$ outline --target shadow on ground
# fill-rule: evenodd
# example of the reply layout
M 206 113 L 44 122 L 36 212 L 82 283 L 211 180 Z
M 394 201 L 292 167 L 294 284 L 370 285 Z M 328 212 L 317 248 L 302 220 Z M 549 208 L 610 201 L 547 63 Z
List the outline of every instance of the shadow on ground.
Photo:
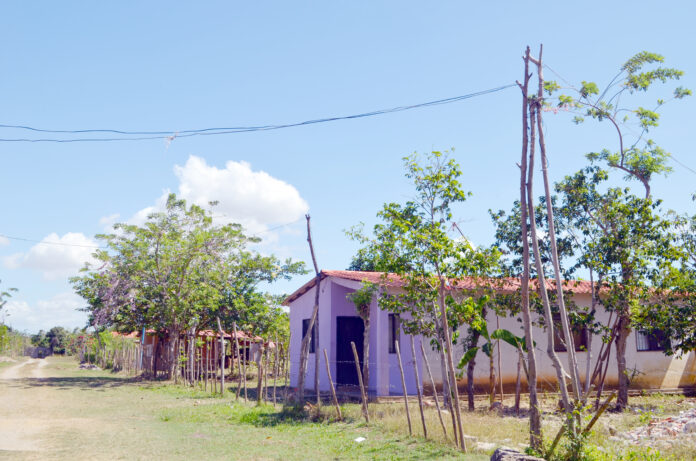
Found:
M 25 389 L 40 387 L 47 387 L 54 388 L 58 390 L 98 390 L 105 391 L 106 389 L 115 388 L 140 381 L 138 379 L 117 377 L 50 377 L 48 378 L 24 378 L 15 380 L 8 386 L 13 387 L 19 387 Z

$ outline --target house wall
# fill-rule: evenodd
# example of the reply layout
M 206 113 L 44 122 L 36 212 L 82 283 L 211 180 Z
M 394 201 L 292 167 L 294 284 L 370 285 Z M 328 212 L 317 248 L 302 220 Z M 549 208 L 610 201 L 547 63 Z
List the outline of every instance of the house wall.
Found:
M 667 388 L 688 387 L 696 385 L 696 359 L 693 353 L 686 354 L 681 357 L 668 357 L 661 351 L 638 351 L 635 332 L 632 332 L 627 341 L 626 361 L 628 370 L 637 370 L 632 382 L 631 388 Z M 536 326 L 533 331 L 533 337 L 536 344 L 535 351 L 539 386 L 551 389 L 557 388 L 556 374 L 547 352 L 548 339 L 546 331 Z M 513 347 L 501 341 L 500 350 L 503 385 L 506 391 L 514 389 L 516 380 L 518 353 Z M 596 363 L 602 341 L 600 336 L 593 335 L 590 351 L 576 351 L 579 371 L 583 384 L 589 355 L 591 371 Z M 488 388 L 489 358 L 480 351 L 476 357 L 475 384 L 480 391 Z M 517 318 L 499 318 L 500 328 L 506 329 L 519 336 L 524 336 L 522 321 Z M 618 385 L 618 377 L 615 347 L 612 346 L 610 362 L 605 385 L 610 387 Z M 442 384 L 439 354 L 428 347 L 428 356 L 437 386 Z M 575 304 L 585 307 L 590 305 L 590 295 L 582 295 L 574 296 Z M 454 357 L 455 367 L 466 349 L 463 344 L 454 345 Z M 597 313 L 597 320 L 606 325 L 609 321 L 609 313 L 600 309 Z M 496 316 L 490 312 L 487 319 L 490 332 L 496 329 Z M 559 358 L 568 372 L 568 352 L 557 352 Z M 467 334 L 466 326 L 459 329 L 460 337 L 465 338 Z M 494 357 L 494 365 L 497 373 L 498 359 L 497 352 Z M 533 321 L 538 322 L 540 316 L 532 314 Z M 462 379 L 458 384 L 463 387 L 466 381 Z M 479 342 L 479 347 L 484 344 L 483 337 Z M 522 382 L 526 383 L 523 371 Z
M 320 391 L 329 391 L 329 385 L 324 363 L 323 348 L 327 348 L 332 376 L 336 380 L 336 316 L 358 316 L 354 305 L 346 296 L 360 287 L 360 283 L 328 277 L 322 281 L 320 292 L 319 327 L 319 344 L 316 350 L 320 355 L 319 380 Z M 369 359 L 370 371 L 368 391 L 371 395 L 379 395 L 402 394 L 402 384 L 396 354 L 388 353 L 388 313 L 381 310 L 375 300 L 370 306 L 371 324 Z M 290 382 L 291 387 L 297 387 L 301 344 L 302 320 L 311 317 L 316 289 L 312 288 L 290 304 L 290 327 L 291 331 L 290 350 L 291 369 Z M 412 365 L 413 361 L 408 336 L 402 333 L 400 341 L 407 393 L 414 394 L 418 391 Z M 305 388 L 313 390 L 315 355 L 311 353 L 308 360 Z M 423 379 L 423 366 L 420 351 L 420 337 L 415 338 L 416 360 L 421 380 Z

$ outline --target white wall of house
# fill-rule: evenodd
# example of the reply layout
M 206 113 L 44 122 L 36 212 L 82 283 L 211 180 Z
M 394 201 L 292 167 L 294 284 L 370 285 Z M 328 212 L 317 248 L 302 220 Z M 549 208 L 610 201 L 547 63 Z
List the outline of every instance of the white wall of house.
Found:
M 696 386 L 696 360 L 692 352 L 679 357 L 667 356 L 661 351 L 638 351 L 636 333 L 632 332 L 628 338 L 626 358 L 628 370 L 636 370 L 632 383 L 632 388 L 661 388 L 666 389 Z M 556 388 L 557 377 L 547 352 L 548 340 L 546 330 L 536 327 L 533 331 L 539 384 L 548 388 Z M 505 388 L 510 389 L 516 383 L 518 354 L 513 347 L 500 341 L 500 354 L 503 384 Z M 576 351 L 579 370 L 583 383 L 589 356 L 591 369 L 596 362 L 602 343 L 601 336 L 593 336 L 590 351 Z M 476 357 L 475 382 L 479 389 L 488 387 L 489 371 L 489 358 L 480 351 Z M 506 329 L 519 336 L 524 336 L 522 323 L 516 318 L 499 318 L 500 328 Z M 612 346 L 610 361 L 606 382 L 606 386 L 617 386 L 618 378 L 615 347 Z M 434 372 L 436 383 L 441 385 L 439 353 L 428 349 L 428 355 L 431 366 L 439 371 Z M 577 305 L 585 307 L 590 305 L 590 294 L 575 295 L 574 300 Z M 599 307 L 596 319 L 605 325 L 609 322 L 609 313 Z M 455 366 L 464 353 L 464 344 L 454 345 Z M 496 329 L 496 315 L 490 312 L 487 319 L 490 332 Z M 568 372 L 568 352 L 556 352 Z M 467 329 L 465 325 L 459 330 L 461 338 L 466 338 Z M 497 372 L 498 358 L 497 351 L 494 357 L 494 366 Z M 538 322 L 539 316 L 533 315 L 533 321 Z M 479 342 L 480 347 L 484 342 L 483 337 Z M 523 372 L 522 383 L 526 382 Z M 465 380 L 459 384 L 464 385 Z
M 679 357 L 668 357 L 661 351 L 638 351 L 636 333 L 632 332 L 628 339 L 627 350 L 627 369 L 636 371 L 631 388 L 661 388 L 666 389 L 696 386 L 696 358 L 692 352 Z M 336 316 L 358 316 L 354 306 L 345 296 L 360 287 L 360 282 L 334 277 L 327 277 L 322 280 L 320 291 L 319 342 L 315 351 L 320 354 L 319 371 L 320 390 L 328 392 L 329 386 L 324 363 L 323 348 L 329 355 L 332 377 L 336 381 Z M 403 393 L 396 354 L 389 353 L 388 335 L 388 313 L 380 309 L 375 301 L 371 305 L 370 369 L 369 392 L 374 395 L 397 395 Z M 290 322 L 291 334 L 290 349 L 291 371 L 291 387 L 297 387 L 302 328 L 302 320 L 311 317 L 315 296 L 315 287 L 310 289 L 290 303 Z M 537 326 L 533 331 L 537 363 L 538 382 L 541 386 L 551 389 L 557 388 L 556 375 L 547 352 L 547 333 Z M 503 383 L 507 393 L 511 391 L 516 381 L 518 354 L 514 348 L 501 341 L 500 346 L 500 357 Z M 416 388 L 409 338 L 401 331 L 400 342 L 407 392 L 414 395 Z M 593 336 L 590 352 L 577 351 L 579 371 L 584 382 L 586 366 L 589 356 L 591 367 L 596 361 L 602 344 L 600 336 Z M 480 351 L 476 358 L 475 383 L 480 391 L 487 388 L 489 373 L 489 358 Z M 427 337 L 424 344 L 436 386 L 442 385 L 440 354 L 431 349 Z M 522 323 L 516 318 L 499 318 L 499 326 L 523 337 Z M 615 348 L 612 348 L 606 386 L 615 386 L 618 381 Z M 311 353 L 307 364 L 306 389 L 314 389 L 315 354 Z M 421 383 L 428 380 L 420 352 L 421 337 L 416 337 L 416 359 Z M 575 295 L 574 302 L 580 306 L 589 306 L 591 297 L 587 294 Z M 455 367 L 466 350 L 461 343 L 454 346 Z M 600 309 L 597 314 L 597 320 L 607 325 L 610 314 Z M 491 332 L 497 327 L 495 314 L 489 313 L 488 324 Z M 557 352 L 558 356 L 567 368 L 567 352 Z M 467 337 L 466 327 L 462 327 L 459 332 L 462 339 Z M 493 362 L 498 374 L 498 357 L 496 352 Z M 466 381 L 464 377 L 458 382 L 462 388 Z M 538 321 L 538 317 L 533 314 L 533 320 Z M 482 338 L 478 345 L 484 345 Z M 523 373 L 522 382 L 526 382 Z
M 329 385 L 324 362 L 323 349 L 327 348 L 332 376 L 334 383 L 337 379 L 336 360 L 336 316 L 358 316 L 354 304 L 347 299 L 347 295 L 361 287 L 359 282 L 331 277 L 326 277 L 321 283 L 319 325 L 319 346 L 316 350 L 320 355 L 319 380 L 320 391 L 329 391 Z M 371 395 L 398 395 L 403 393 L 400 374 L 396 354 L 389 353 L 388 334 L 388 313 L 381 310 L 375 300 L 371 305 L 370 313 L 371 317 L 369 358 L 370 372 L 368 390 Z M 290 343 L 291 379 L 290 385 L 297 388 L 302 336 L 302 321 L 311 317 L 315 295 L 314 287 L 290 303 L 290 317 L 291 339 Z M 413 359 L 410 348 L 409 337 L 401 332 L 400 338 L 401 352 L 407 392 L 412 395 L 418 391 L 413 367 Z M 314 353 L 310 353 L 305 382 L 305 389 L 314 389 Z M 419 376 L 422 383 L 424 370 L 420 353 L 420 337 L 415 337 L 416 357 Z

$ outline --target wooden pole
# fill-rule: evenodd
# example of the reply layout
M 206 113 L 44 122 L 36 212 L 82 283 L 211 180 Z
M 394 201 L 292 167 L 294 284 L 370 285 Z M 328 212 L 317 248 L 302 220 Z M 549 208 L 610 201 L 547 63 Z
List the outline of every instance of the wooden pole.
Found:
M 264 361 L 263 370 L 264 370 L 263 377 L 263 386 L 264 398 L 267 402 L 269 400 L 267 380 L 268 380 L 268 375 L 267 371 L 270 367 L 269 363 L 270 359 L 269 354 L 269 348 L 265 345 L 263 357 Z
M 427 430 L 424 413 L 423 401 L 420 384 L 420 379 L 419 375 L 414 342 L 413 336 L 409 334 L 410 342 L 410 346 L 412 355 L 415 380 L 417 391 L 419 406 L 420 414 L 423 428 L 424 436 L 427 440 Z
M 205 392 L 209 391 L 208 390 L 208 386 L 209 368 L 210 353 L 209 340 L 207 336 L 205 338 L 205 375 L 204 382 Z
M 408 398 L 404 374 L 401 357 L 399 345 L 399 340 L 395 341 L 396 351 L 400 373 L 400 375 L 402 386 L 405 408 L 408 424 L 409 431 L 409 435 L 412 435 L 412 427 L 410 414 L 408 404 Z
M 248 401 L 247 382 L 247 375 L 248 355 L 247 357 L 249 344 L 247 340 L 245 347 L 244 357 L 243 364 L 243 373 L 244 399 L 246 403 Z
M 233 332 L 234 336 L 235 352 L 237 359 L 239 374 L 239 383 L 237 387 L 235 399 L 238 400 L 240 395 L 242 384 L 242 374 L 241 357 L 241 353 L 239 345 L 238 337 L 237 333 L 236 322 L 233 322 Z
M 224 334 L 219 317 L 217 317 L 217 323 L 220 335 L 220 363 L 221 375 L 220 382 L 221 390 L 220 392 L 222 396 L 224 396 L 225 386 L 225 381 L 224 383 L 225 375 L 225 366 L 224 362 L 225 358 L 225 351 Z
M 276 404 L 277 380 L 279 369 L 279 346 L 277 334 L 275 336 L 275 356 L 274 360 L 273 383 L 273 401 L 274 407 Z
M 263 342 L 261 342 L 260 346 L 258 363 L 258 367 L 257 398 L 257 405 L 261 403 L 262 394 L 263 362 L 263 357 L 264 351 Z
M 367 422 L 369 422 L 368 405 L 367 400 L 367 396 L 365 391 L 364 384 L 362 378 L 362 373 L 359 361 L 359 358 L 356 347 L 354 342 L 351 341 L 351 345 L 354 357 L 355 365 L 359 383 L 361 391 L 362 407 L 364 416 Z
M 336 409 L 338 421 L 342 421 L 342 415 L 340 407 L 337 398 L 334 386 L 331 375 L 330 368 L 327 351 L 323 349 L 325 359 L 326 369 L 331 391 L 332 397 L 333 402 Z
M 445 439 L 448 439 L 446 428 L 443 418 L 438 398 L 437 390 L 432 376 L 431 371 L 429 364 L 422 341 L 421 340 L 420 346 L 423 359 L 426 366 L 426 370 L 433 390 L 433 394 L 436 407 L 439 419 L 443 432 Z

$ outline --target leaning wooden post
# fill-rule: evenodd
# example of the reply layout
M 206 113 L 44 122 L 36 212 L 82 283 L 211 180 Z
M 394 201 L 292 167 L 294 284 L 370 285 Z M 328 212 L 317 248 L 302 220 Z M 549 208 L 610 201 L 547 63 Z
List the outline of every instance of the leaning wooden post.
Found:
M 355 365 L 359 383 L 361 391 L 362 407 L 364 416 L 367 422 L 369 422 L 368 406 L 367 397 L 365 390 L 364 385 L 362 378 L 362 373 L 359 361 L 359 358 L 356 347 L 354 342 L 351 341 L 351 345 L 354 357 Z
M 247 356 L 249 344 L 247 340 L 244 354 L 243 369 L 243 375 L 244 399 L 246 403 L 248 401 L 247 382 L 247 376 L 248 354 Z
M 420 347 L 422 355 L 433 391 L 434 399 L 440 423 L 446 440 L 448 439 L 446 428 L 441 411 L 439 403 L 437 390 L 432 376 L 431 371 L 429 364 L 422 341 L 420 343 Z
M 264 400 L 269 401 L 268 386 L 267 382 L 268 378 L 268 373 L 267 371 L 270 367 L 269 347 L 265 345 L 264 349 L 263 360 L 263 384 L 262 388 L 263 392 Z
M 259 351 L 258 370 L 257 394 L 257 405 L 261 403 L 262 396 L 263 374 L 263 359 L 264 351 L 263 342 L 261 342 Z
M 414 342 L 413 336 L 409 334 L 410 342 L 410 346 L 412 355 L 414 372 L 418 398 L 420 414 L 423 428 L 424 436 L 427 440 L 427 429 L 424 415 L 423 400 L 420 384 L 420 379 L 419 375 Z
M 217 317 L 217 323 L 220 335 L 220 360 L 221 378 L 220 382 L 221 388 L 221 396 L 224 396 L 225 386 L 224 380 L 225 370 L 225 362 L 224 364 L 225 356 L 224 330 L 222 330 L 221 323 L 219 317 Z
M 239 383 L 237 387 L 235 399 L 238 400 L 240 395 L 242 384 L 242 372 L 241 359 L 241 355 L 237 333 L 236 322 L 233 322 L 233 331 L 235 348 L 235 352 L 237 359 L 238 366 L 239 372 Z
M 274 407 L 276 404 L 277 381 L 277 377 L 279 370 L 279 346 L 277 334 L 275 336 L 275 356 L 274 360 L 273 383 L 273 401 Z
M 209 340 L 207 336 L 205 338 L 205 359 L 204 357 L 205 367 L 204 388 L 206 393 L 208 390 L 209 367 L 210 353 Z
M 331 375 L 330 368 L 327 351 L 323 349 L 325 359 L 326 369 L 330 387 L 331 392 L 334 405 L 336 409 L 338 421 L 342 421 L 342 414 L 338 402 L 334 386 Z
M 408 424 L 409 431 L 409 435 L 412 435 L 412 427 L 409 409 L 408 404 L 408 398 L 404 374 L 400 351 L 399 342 L 398 339 L 395 343 L 397 358 L 399 367 L 403 393 L 405 407 Z

